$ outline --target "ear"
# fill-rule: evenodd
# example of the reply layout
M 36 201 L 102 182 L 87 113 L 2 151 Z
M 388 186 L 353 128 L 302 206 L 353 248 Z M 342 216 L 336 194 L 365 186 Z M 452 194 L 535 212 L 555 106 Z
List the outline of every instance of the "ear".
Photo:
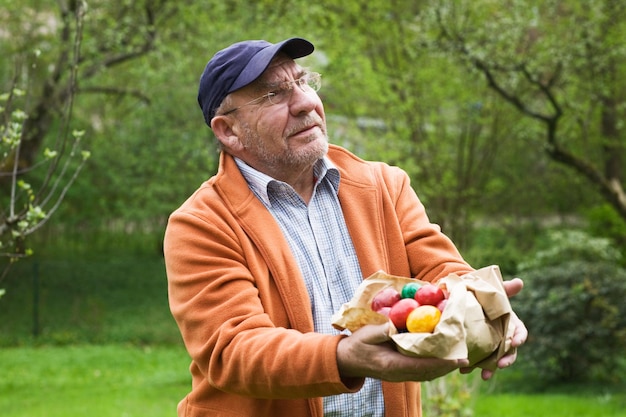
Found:
M 243 144 L 233 128 L 235 121 L 233 118 L 226 116 L 215 116 L 211 121 L 211 127 L 217 139 L 222 143 L 226 150 L 232 153 L 236 153 L 244 149 Z

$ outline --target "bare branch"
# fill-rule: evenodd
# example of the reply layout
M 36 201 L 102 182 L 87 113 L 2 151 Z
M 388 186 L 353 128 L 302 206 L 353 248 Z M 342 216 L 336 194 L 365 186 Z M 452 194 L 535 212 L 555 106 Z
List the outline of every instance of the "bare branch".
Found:
M 542 83 L 539 79 L 533 76 L 528 70 L 526 66 L 522 65 L 520 68 L 520 70 L 525 77 L 528 82 L 538 88 L 548 100 L 555 112 L 554 115 L 542 118 L 542 120 L 547 121 L 560 118 L 563 112 L 560 105 L 556 99 L 550 88 L 550 87 L 554 82 L 556 76 L 552 77 L 547 84 Z
M 590 164 L 570 153 L 557 146 L 552 146 L 547 149 L 548 153 L 553 160 L 570 167 L 574 169 L 581 174 L 597 187 L 599 191 L 604 197 L 620 214 L 624 218 L 626 218 L 626 197 L 623 189 L 620 183 L 612 180 L 607 180 L 602 173 L 602 172 Z
M 489 86 L 496 91 L 496 92 L 520 111 L 536 119 L 546 122 L 550 120 L 553 116 L 548 116 L 532 111 L 519 97 L 514 94 L 509 93 L 506 89 L 499 84 L 490 68 L 483 62 L 479 60 L 471 58 L 475 67 L 481 71 L 486 78 Z
M 53 184 L 52 189 L 48 190 L 48 185 L 54 173 L 57 169 L 59 162 L 64 154 L 69 135 L 69 126 L 72 116 L 78 69 L 78 63 L 80 59 L 80 47 L 82 43 L 82 39 L 84 18 L 84 5 L 82 1 L 77 1 L 75 6 L 73 15 L 75 20 L 76 27 L 73 42 L 71 42 L 72 56 L 70 67 L 70 74 L 66 89 L 67 97 L 65 104 L 64 115 L 60 129 L 57 136 L 55 148 L 58 153 L 56 157 L 52 159 L 48 169 L 48 173 L 45 178 L 35 197 L 35 201 L 47 201 L 50 195 L 54 194 L 60 178 L 63 178 L 66 170 L 67 163 L 63 168 L 57 180 Z M 63 11 L 64 19 L 64 33 L 70 29 L 69 14 L 65 11 Z M 70 48 L 63 48 L 62 56 L 67 54 Z M 64 40 L 69 42 L 69 38 Z

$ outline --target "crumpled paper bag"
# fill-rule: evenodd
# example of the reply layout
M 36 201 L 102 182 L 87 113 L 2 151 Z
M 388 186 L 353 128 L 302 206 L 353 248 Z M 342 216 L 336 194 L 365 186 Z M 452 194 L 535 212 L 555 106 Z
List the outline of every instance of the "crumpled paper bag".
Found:
M 398 350 L 405 355 L 420 357 L 433 357 L 445 359 L 459 359 L 468 358 L 471 366 L 494 370 L 498 359 L 511 350 L 511 339 L 515 329 L 510 320 L 512 309 L 502 283 L 502 276 L 498 266 L 492 265 L 462 276 L 451 274 L 435 282 L 447 295 L 448 300 L 439 323 L 433 333 L 399 333 L 390 321 L 390 335 Z M 400 292 L 405 284 L 411 282 L 425 283 L 415 279 L 393 276 L 379 271 L 364 280 L 357 289 L 352 299 L 341 307 L 332 317 L 332 325 L 339 330 L 347 329 L 353 332 L 367 324 L 381 324 L 388 321 L 387 317 L 372 310 L 370 306 L 373 298 L 382 289 L 391 286 Z

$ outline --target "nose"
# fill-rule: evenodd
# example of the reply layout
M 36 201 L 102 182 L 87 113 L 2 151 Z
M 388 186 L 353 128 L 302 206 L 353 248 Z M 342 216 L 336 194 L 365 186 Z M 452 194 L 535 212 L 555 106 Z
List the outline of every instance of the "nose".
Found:
M 303 88 L 295 85 L 292 91 L 292 95 L 289 102 L 290 112 L 296 115 L 303 113 L 309 113 L 318 106 L 321 100 L 317 93 L 313 89 L 305 87 Z

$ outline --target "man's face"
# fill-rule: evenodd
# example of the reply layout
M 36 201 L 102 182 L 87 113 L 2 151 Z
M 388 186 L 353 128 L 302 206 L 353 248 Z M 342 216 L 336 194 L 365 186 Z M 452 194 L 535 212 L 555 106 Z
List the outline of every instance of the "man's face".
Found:
M 318 95 L 313 91 L 304 91 L 294 85 L 293 91 L 289 99 L 283 103 L 271 105 L 265 100 L 258 104 L 242 107 L 236 111 L 233 129 L 243 145 L 243 149 L 235 155 L 256 169 L 276 178 L 281 178 L 308 167 L 327 153 L 328 143 L 323 105 Z M 292 59 L 279 55 L 257 81 L 233 94 L 233 105 L 236 107 L 271 91 L 272 87 L 286 81 L 292 81 L 301 77 L 304 72 Z

